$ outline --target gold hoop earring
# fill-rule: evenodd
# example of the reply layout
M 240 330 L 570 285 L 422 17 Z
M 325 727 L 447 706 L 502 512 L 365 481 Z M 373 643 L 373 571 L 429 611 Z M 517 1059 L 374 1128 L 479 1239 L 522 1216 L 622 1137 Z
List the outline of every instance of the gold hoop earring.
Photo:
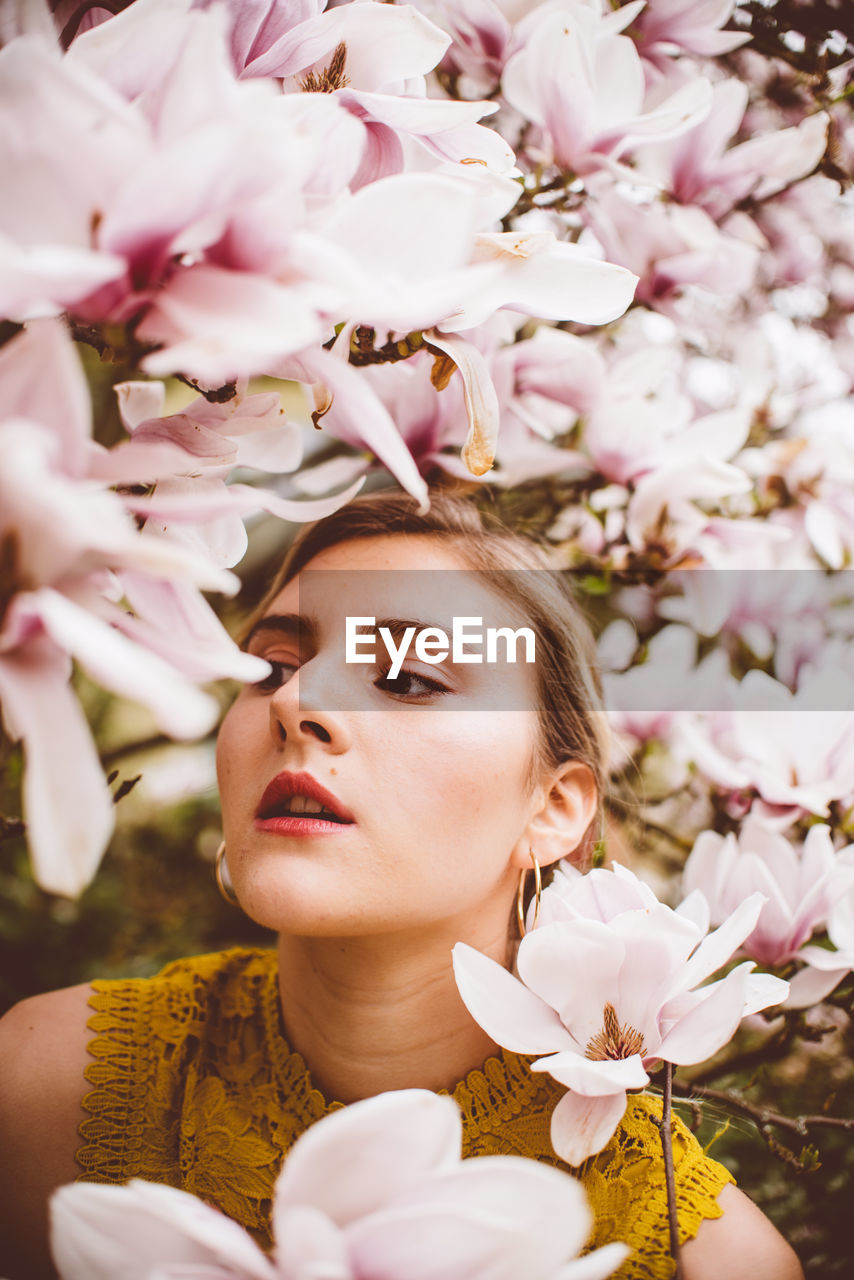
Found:
M 536 929 L 540 910 L 542 891 L 542 882 L 540 868 L 532 847 L 529 852 L 533 866 L 535 890 L 534 897 L 534 916 L 531 928 Z M 523 870 L 520 874 L 517 895 L 517 919 L 521 938 L 525 938 L 527 931 L 525 924 L 525 915 L 524 896 L 528 871 Z
M 215 862 L 215 875 L 217 886 L 222 897 L 232 906 L 239 906 L 239 902 L 234 890 L 228 871 L 228 867 L 225 860 L 226 850 L 226 844 L 223 839 L 217 851 Z

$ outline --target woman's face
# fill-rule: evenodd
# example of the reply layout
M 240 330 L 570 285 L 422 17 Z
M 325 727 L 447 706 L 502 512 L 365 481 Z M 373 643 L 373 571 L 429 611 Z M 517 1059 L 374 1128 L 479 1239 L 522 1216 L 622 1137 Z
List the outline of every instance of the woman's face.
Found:
M 524 624 L 505 602 L 435 537 L 383 536 L 344 543 L 322 552 L 277 596 L 249 639 L 248 648 L 273 663 L 273 675 L 263 683 L 245 686 L 224 720 L 218 742 L 217 761 L 229 871 L 244 910 L 261 923 L 282 932 L 343 937 L 444 928 L 465 939 L 505 933 L 520 868 L 529 866 L 526 826 L 543 797 L 529 781 L 537 729 L 535 666 L 522 662 L 428 664 L 411 652 L 396 679 L 389 678 L 390 661 L 381 638 L 375 645 L 376 662 L 346 662 L 346 617 L 375 618 L 433 625 L 451 634 L 454 614 L 483 617 L 483 628 Z

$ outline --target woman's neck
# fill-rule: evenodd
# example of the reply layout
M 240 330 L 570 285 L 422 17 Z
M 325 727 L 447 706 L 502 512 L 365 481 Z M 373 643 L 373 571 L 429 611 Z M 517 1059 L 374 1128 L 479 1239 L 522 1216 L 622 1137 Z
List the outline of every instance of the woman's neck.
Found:
M 285 1030 L 290 1045 L 305 1058 L 316 1084 L 331 1101 L 351 1102 L 389 1090 L 409 1088 L 449 1089 L 496 1051 L 496 1045 L 470 1016 L 457 991 L 450 960 L 452 942 L 445 938 L 415 947 L 411 937 L 337 939 L 282 936 L 279 941 L 279 983 Z M 489 946 L 479 942 L 479 948 L 506 964 L 508 943 L 504 932 Z

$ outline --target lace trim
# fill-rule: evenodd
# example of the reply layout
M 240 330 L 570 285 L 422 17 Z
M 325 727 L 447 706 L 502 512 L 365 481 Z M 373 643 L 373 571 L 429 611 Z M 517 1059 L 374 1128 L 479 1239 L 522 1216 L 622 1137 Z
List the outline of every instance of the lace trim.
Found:
M 89 1115 L 80 1125 L 79 1180 L 119 1183 L 135 1176 L 182 1187 L 224 1210 L 268 1247 L 271 1194 L 283 1158 L 296 1138 L 318 1119 L 341 1106 L 318 1090 L 304 1059 L 289 1048 L 282 1032 L 275 951 L 238 950 L 174 962 L 153 979 L 93 983 L 90 1052 L 94 1059 L 84 1072 L 91 1088 L 82 1101 Z M 614 1240 L 624 1240 L 634 1251 L 617 1275 L 620 1280 L 664 1280 L 674 1273 L 667 1251 L 667 1207 L 659 1133 L 651 1117 L 660 1114 L 660 1100 L 643 1094 L 631 1098 L 624 1119 L 607 1148 L 574 1170 L 555 1158 L 549 1139 L 550 1116 L 564 1090 L 544 1073 L 531 1073 L 530 1059 L 505 1051 L 471 1072 L 450 1092 L 463 1112 L 463 1155 L 516 1154 L 567 1169 L 584 1184 L 596 1219 L 588 1250 Z M 708 1158 L 679 1119 L 674 1122 L 674 1154 L 681 1239 L 693 1237 L 704 1219 L 722 1216 L 716 1197 L 732 1177 L 720 1164 Z

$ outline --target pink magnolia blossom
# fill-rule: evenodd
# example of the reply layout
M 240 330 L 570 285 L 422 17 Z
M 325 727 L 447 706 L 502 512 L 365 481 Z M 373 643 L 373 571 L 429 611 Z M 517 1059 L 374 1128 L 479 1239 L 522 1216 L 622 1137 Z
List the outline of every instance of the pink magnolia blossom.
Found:
M 735 7 L 735 0 L 648 0 L 633 22 L 632 32 L 644 57 L 660 70 L 665 70 L 669 55 L 683 51 L 707 57 L 715 57 L 739 47 L 751 38 L 748 34 L 721 29 L 730 17 Z
M 72 656 L 104 687 L 147 705 L 164 731 L 175 737 L 194 737 L 208 730 L 218 715 L 216 702 L 190 684 L 168 659 L 180 616 L 157 606 L 156 594 L 168 586 L 210 614 L 199 589 L 234 591 L 236 580 L 198 552 L 138 529 L 122 497 L 90 474 L 90 467 L 101 455 L 91 439 L 88 389 L 69 336 L 61 322 L 47 319 L 33 323 L 0 351 L 0 375 L 5 415 L 0 424 L 4 461 L 0 485 L 0 536 L 8 569 L 0 619 L 0 689 L 5 727 L 12 739 L 23 741 L 25 758 L 24 807 L 37 879 L 47 890 L 74 895 L 91 879 L 112 828 L 112 801 L 82 714 L 68 685 Z M 258 679 L 266 666 L 240 652 L 218 624 L 215 637 L 208 625 L 204 669 L 191 673 L 202 680 L 227 675 L 240 679 Z M 144 585 L 135 617 L 122 604 L 129 583 Z M 146 632 L 161 643 L 138 643 Z M 169 445 L 170 460 L 182 453 Z M 153 446 L 161 463 L 163 446 Z
M 840 569 L 847 563 L 854 548 L 854 496 L 851 491 L 854 478 L 854 450 L 846 434 L 831 430 L 814 430 L 799 437 L 770 442 L 761 450 L 752 450 L 743 458 L 744 465 L 756 478 L 761 489 L 782 479 L 796 504 L 771 513 L 773 521 L 801 535 L 816 557 L 833 569 Z
M 652 888 L 626 867 L 617 862 L 608 868 L 596 868 L 584 873 L 565 860 L 558 863 L 550 883 L 541 898 L 539 923 L 543 925 L 560 921 L 595 920 L 606 924 L 625 911 L 654 909 L 660 904 Z M 707 902 L 701 893 L 690 893 L 675 910 L 675 914 L 690 921 L 704 934 L 708 932 L 710 916 Z M 536 904 L 530 903 L 526 927 L 532 928 Z
M 127 495 L 124 504 L 135 513 L 146 518 L 146 532 L 160 532 L 209 556 L 213 562 L 229 567 L 241 560 L 248 542 L 243 517 L 261 509 L 291 521 L 315 520 L 330 514 L 354 496 L 361 484 L 351 484 L 344 492 L 323 500 L 300 502 L 287 499 L 265 487 L 225 482 L 235 466 L 285 474 L 296 469 L 302 457 L 302 431 L 296 423 L 285 421 L 278 391 L 247 396 L 245 384 L 238 387 L 234 396 L 223 404 L 211 403 L 202 395 L 179 413 L 160 417 L 166 392 L 162 382 L 117 384 L 121 417 L 132 439 L 99 456 L 97 470 L 99 478 L 128 480 L 132 467 L 135 479 L 154 488 L 143 496 Z
M 624 265 L 640 277 L 636 299 L 667 313 L 673 309 L 673 301 L 689 286 L 698 285 L 712 293 L 734 294 L 750 291 L 755 279 L 763 239 L 750 219 L 718 226 L 703 209 L 655 200 L 629 200 L 612 185 L 601 184 L 585 206 L 584 216 L 608 260 Z
M 636 485 L 627 506 L 626 531 L 628 542 L 637 552 L 652 548 L 660 554 L 664 551 L 670 563 L 677 564 L 686 554 L 693 552 L 702 558 L 702 543 L 709 526 L 709 518 L 700 504 L 715 504 L 732 495 L 749 492 L 751 487 L 748 479 L 738 467 L 709 457 L 698 461 L 679 460 L 661 465 L 641 478 Z
M 776 666 L 780 661 L 782 648 L 787 675 L 777 674 L 783 683 L 795 684 L 797 670 L 816 648 L 816 640 L 825 638 L 827 617 L 839 588 L 818 572 L 786 571 L 770 561 L 747 569 L 735 568 L 726 572 L 677 571 L 668 579 L 679 593 L 662 599 L 657 607 L 660 616 L 685 624 L 704 637 L 731 636 L 741 641 L 762 662 L 774 657 Z
M 123 275 L 125 268 L 122 258 L 91 239 L 94 216 L 110 202 L 118 186 L 132 171 L 143 142 L 143 129 L 130 108 L 104 85 L 68 66 L 45 42 L 33 36 L 24 36 L 0 50 L 0 121 L 4 121 L 0 154 L 8 185 L 0 220 L 0 314 L 21 320 L 62 310 Z M 27 141 L 13 123 L 23 117 L 28 120 Z
M 493 0 L 439 0 L 430 7 L 438 22 L 449 34 L 453 41 L 442 62 L 452 73 L 464 75 L 466 87 L 471 86 L 474 93 L 493 92 L 499 83 L 505 62 L 513 48 L 513 14 L 506 11 L 521 6 L 503 5 Z
M 705 831 L 698 836 L 685 867 L 683 886 L 687 891 L 701 890 L 709 904 L 712 922 L 717 923 L 754 891 L 767 896 L 755 928 L 740 948 L 759 963 L 776 966 L 792 958 L 815 931 L 826 927 L 828 917 L 844 886 L 854 883 L 854 849 L 834 850 L 830 829 L 824 823 L 812 826 L 800 848 L 755 815 L 749 814 L 737 836 Z
M 603 676 L 603 691 L 611 725 L 619 732 L 628 733 L 643 742 L 652 738 L 669 739 L 676 719 L 685 711 L 713 709 L 727 705 L 733 681 L 728 656 L 722 649 L 712 649 L 699 663 L 697 633 L 691 627 L 672 624 L 662 628 L 649 640 L 645 660 L 632 665 L 625 671 L 608 673 Z
M 683 388 L 684 368 L 678 352 L 668 344 L 634 351 L 611 361 L 601 391 L 586 416 L 582 440 L 597 470 L 608 479 L 624 485 L 664 466 L 690 461 L 698 471 L 708 462 L 725 462 L 734 458 L 749 437 L 750 415 L 746 409 L 734 409 L 698 416 L 691 400 Z M 632 430 L 626 431 L 626 422 L 632 422 Z
M 760 892 L 765 898 L 757 924 L 740 946 L 743 953 L 765 966 L 779 966 L 792 960 L 805 961 L 807 968 L 794 976 L 786 1005 L 799 1008 L 822 999 L 854 965 L 854 949 L 847 947 L 832 951 L 816 946 L 804 946 L 814 933 L 826 928 L 835 906 L 854 885 L 854 847 L 835 851 L 829 828 L 822 823 L 811 827 L 802 846 L 796 850 L 788 839 L 750 814 L 736 836 L 703 831 L 697 839 L 685 867 L 683 886 L 687 892 L 700 891 L 708 902 L 713 923 L 719 923 L 752 893 Z
M 430 345 L 455 355 L 459 362 L 447 386 L 438 391 L 430 379 L 436 355 L 424 350 L 402 363 L 361 368 L 357 376 L 377 395 L 389 413 L 422 475 L 427 476 L 437 468 L 470 481 L 473 473 L 459 455 L 468 434 L 469 416 L 490 415 L 477 439 L 495 442 L 495 467 L 487 473 L 490 483 L 506 485 L 568 469 L 589 471 L 589 461 L 576 451 L 552 445 L 549 441 L 568 430 L 578 417 L 578 407 L 589 405 L 593 388 L 604 375 L 605 364 L 587 342 L 562 331 L 543 326 L 530 340 L 503 342 L 502 338 L 516 334 L 512 320 L 506 334 L 491 322 L 467 333 L 467 344 L 454 343 L 449 335 L 430 334 Z M 348 399 L 335 397 L 321 421 L 325 430 L 362 452 L 358 456 L 338 457 L 302 471 L 295 482 L 305 492 L 320 492 L 327 486 L 366 472 L 374 463 L 362 447 L 366 441 L 360 429 L 364 414 L 351 412 Z M 488 392 L 489 379 L 497 397 L 501 428 L 496 442 L 494 406 L 466 404 L 466 389 L 477 393 L 477 379 Z
M 527 933 L 518 947 L 517 978 L 494 961 L 460 942 L 454 949 L 454 967 L 460 993 L 473 1017 L 496 1042 L 519 1053 L 542 1054 L 531 1069 L 548 1072 L 569 1090 L 553 1111 L 551 1133 L 554 1150 L 572 1165 L 603 1149 L 625 1111 L 627 1090 L 641 1089 L 649 1082 L 648 1070 L 660 1061 L 690 1065 L 710 1057 L 729 1041 L 743 1017 L 782 1000 L 789 987 L 771 975 L 752 975 L 753 963 L 741 964 L 719 981 L 699 986 L 727 961 L 756 924 L 762 902 L 759 893 L 742 903 L 717 931 L 704 937 L 704 927 L 695 921 L 696 903 L 680 914 L 657 902 L 647 888 L 621 872 L 606 871 L 580 889 L 577 879 L 560 880 L 546 908 L 549 921 Z M 560 900 L 569 891 L 569 905 Z
M 254 6 L 237 18 L 240 38 L 261 18 L 250 47 L 257 53 L 249 79 L 236 80 L 224 12 L 146 0 L 77 37 L 64 57 L 36 38 L 18 39 L 3 52 L 41 143 L 23 155 L 13 130 L 4 131 L 15 196 L 3 226 L 12 256 L 5 313 L 12 316 L 67 307 L 86 322 L 133 322 L 134 340 L 150 348 L 140 367 L 155 376 L 181 371 L 211 384 L 280 369 L 288 359 L 317 364 L 334 330 L 361 325 L 390 336 L 422 331 L 453 356 L 461 375 L 469 430 L 463 456 L 477 475 L 491 466 L 498 424 L 497 397 L 477 347 L 456 336 L 504 309 L 597 325 L 612 320 L 629 306 L 635 281 L 626 269 L 602 262 L 546 233 L 480 232 L 511 208 L 519 188 L 503 174 L 513 159 L 495 131 L 482 131 L 492 170 L 482 179 L 479 151 L 469 135 L 481 108 L 404 93 L 382 103 L 378 31 L 387 29 L 404 82 L 425 71 L 448 39 L 415 11 L 379 5 L 342 6 L 325 13 L 262 13 Z M 359 132 L 369 96 L 376 119 L 419 136 L 433 153 L 433 171 L 356 175 L 366 142 Z M 354 31 L 350 80 L 329 92 L 282 92 L 267 76 L 315 75 L 335 37 Z M 394 428 L 375 406 L 363 429 L 405 486 L 423 496 Z M 162 475 L 158 503 L 170 498 L 168 518 L 177 520 L 181 485 Z M 95 125 L 105 132 L 105 145 L 89 155 Z M 67 154 L 55 163 L 53 139 L 62 138 Z M 204 506 L 204 486 L 196 486 L 191 501 Z M 156 508 L 146 499 L 136 510 L 153 516 Z M 340 368 L 326 386 L 347 376 Z M 425 110 L 434 123 L 418 123 Z
M 735 689 L 732 708 L 687 720 L 680 726 L 681 750 L 694 762 L 704 776 L 725 791 L 754 792 L 770 805 L 788 809 L 793 818 L 800 812 L 826 817 L 832 800 L 844 800 L 854 793 L 854 726 L 850 711 L 835 709 L 854 705 L 854 685 L 849 677 L 838 671 L 814 670 L 807 672 L 795 693 L 760 670 L 751 670 Z
M 436 66 L 451 38 L 414 7 L 347 3 L 322 12 L 324 5 L 285 6 L 247 5 L 233 1 L 229 6 L 232 54 L 236 73 L 243 78 L 263 77 L 281 79 L 286 93 L 321 92 L 333 95 L 337 104 L 359 122 L 363 134 L 357 146 L 363 157 L 353 180 L 353 189 L 406 168 L 405 148 L 409 139 L 423 146 L 436 160 L 477 160 L 496 172 L 509 173 L 515 164 L 512 151 L 501 135 L 476 123 L 497 108 L 493 102 L 458 102 L 426 96 L 425 75 Z
M 580 0 L 569 0 L 557 6 L 542 5 L 529 16 L 519 33 L 525 44 L 507 62 L 502 77 L 502 92 L 512 107 L 541 128 L 548 160 L 572 172 L 585 174 L 651 140 L 676 135 L 704 117 L 710 106 L 711 85 L 703 76 L 695 76 L 667 96 L 659 94 L 655 105 L 649 105 L 643 67 L 634 42 L 620 32 L 641 8 L 635 3 L 605 15 Z
M 596 325 L 615 318 L 628 307 L 636 282 L 631 273 L 597 260 L 575 246 L 558 242 L 552 234 L 487 233 L 476 236 L 472 280 L 454 312 L 423 332 L 423 339 L 450 357 L 460 373 L 468 430 L 462 454 L 469 471 L 478 476 L 488 471 L 494 461 L 499 422 L 499 403 L 490 368 L 474 340 L 460 336 L 480 326 L 498 310 L 519 311 L 555 319 L 559 315 Z M 345 414 L 351 425 L 343 428 L 350 443 L 363 442 L 383 458 L 379 445 L 397 455 L 400 451 L 399 436 L 395 444 L 388 414 L 373 391 L 346 363 L 346 340 L 339 336 L 332 354 L 310 350 L 276 367 L 277 374 L 320 383 L 333 393 L 349 386 L 346 404 L 340 399 L 335 421 L 340 434 Z M 394 281 L 385 276 L 386 287 L 380 296 L 382 262 L 379 256 L 388 252 L 374 231 L 364 244 L 353 238 L 353 252 L 358 245 L 368 289 L 376 300 L 374 305 L 386 312 L 385 327 L 407 330 L 409 315 L 390 312 L 396 291 L 403 297 L 405 275 Z M 397 180 L 389 179 L 361 191 L 354 200 L 371 199 L 371 206 L 381 220 L 380 188 Z M 445 252 L 452 241 L 452 232 L 443 233 L 441 219 L 435 219 L 435 234 L 443 240 Z M 419 257 L 423 244 L 403 247 L 401 255 Z M 334 400 L 321 389 L 318 402 L 326 410 Z M 403 482 L 413 493 L 410 457 Z M 461 276 L 447 278 L 459 289 Z M 426 264 L 417 264 L 411 271 L 421 271 Z M 409 293 L 401 306 L 411 306 Z M 374 246 L 378 257 L 371 262 Z M 454 219 L 457 235 L 460 220 Z
M 701 207 L 718 222 L 739 203 L 749 197 L 758 202 L 765 201 L 788 185 L 810 174 L 822 158 L 827 140 L 828 118 L 823 112 L 807 116 L 798 126 L 754 136 L 736 145 L 730 145 L 740 126 L 748 101 L 748 87 L 741 80 L 727 79 L 713 86 L 711 109 L 705 119 L 670 142 L 645 150 L 640 160 L 641 172 L 658 180 L 681 204 Z
M 297 1280 L 320 1275 L 334 1280 L 512 1280 L 523 1272 L 527 1280 L 602 1280 L 627 1257 L 627 1246 L 614 1243 L 576 1261 L 592 1222 L 581 1186 L 566 1174 L 531 1160 L 509 1156 L 459 1160 L 462 1129 L 458 1108 L 451 1099 L 420 1090 L 407 1090 L 360 1101 L 319 1121 L 292 1146 L 276 1184 L 271 1214 L 276 1246 L 269 1258 L 237 1224 L 182 1190 L 136 1180 L 123 1187 L 79 1183 L 58 1189 L 51 1201 L 51 1244 L 61 1280 L 153 1280 L 157 1277 L 197 1274 L 229 1280 Z

